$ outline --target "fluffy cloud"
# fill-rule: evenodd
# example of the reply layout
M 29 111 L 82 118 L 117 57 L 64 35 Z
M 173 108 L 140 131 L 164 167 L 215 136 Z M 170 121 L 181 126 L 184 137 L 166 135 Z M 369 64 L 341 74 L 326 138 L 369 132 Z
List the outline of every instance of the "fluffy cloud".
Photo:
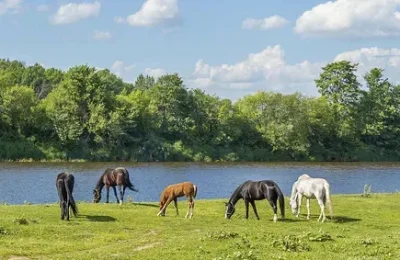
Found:
M 249 30 L 254 29 L 265 30 L 269 30 L 278 28 L 282 27 L 288 23 L 288 20 L 280 16 L 276 15 L 270 17 L 262 19 L 257 19 L 249 18 L 245 19 L 242 23 L 242 28 L 245 29 Z
M 316 94 L 317 92 L 313 84 L 313 80 L 318 77 L 322 63 L 313 63 L 306 61 L 296 64 L 287 64 L 285 61 L 285 55 L 283 49 L 279 45 L 269 46 L 258 53 L 252 53 L 248 55 L 247 59 L 232 65 L 224 64 L 216 66 L 212 66 L 200 60 L 196 63 L 193 78 L 190 82 L 191 85 L 216 93 L 222 90 L 236 90 L 227 92 L 228 97 L 235 98 L 239 97 L 243 91 L 250 93 L 260 90 L 266 90 L 279 91 L 285 93 L 290 93 L 298 91 L 308 94 Z
M 139 11 L 127 17 L 127 22 L 132 26 L 144 26 L 167 25 L 172 24 L 176 22 L 178 18 L 179 12 L 178 4 L 178 0 L 146 0 Z
M 23 0 L 2 0 L 4 1 L 0 1 L 0 15 L 2 15 L 10 12 L 13 13 L 18 12 L 22 6 L 23 4 Z
M 302 14 L 297 20 L 294 30 L 300 34 L 344 35 L 360 37 L 383 36 L 400 36 L 400 0 L 338 0 L 327 2 L 316 6 Z
M 362 76 L 371 69 L 375 67 L 381 68 L 385 70 L 384 75 L 389 78 L 393 83 L 400 83 L 400 76 L 398 72 L 400 68 L 400 49 L 396 48 L 388 49 L 376 48 L 363 48 L 341 53 L 332 60 L 316 62 L 303 61 L 295 64 L 288 64 L 285 60 L 285 55 L 283 49 L 278 45 L 273 46 L 269 46 L 260 52 L 249 54 L 247 58 L 234 64 L 225 64 L 213 66 L 206 63 L 202 60 L 197 61 L 192 77 L 188 82 L 189 86 L 203 89 L 212 94 L 216 94 L 221 97 L 230 98 L 234 100 L 248 94 L 254 93 L 259 90 L 270 91 L 275 91 L 287 94 L 298 91 L 304 94 L 313 96 L 318 95 L 314 80 L 318 78 L 322 67 L 329 62 L 344 60 L 348 60 L 354 63 L 359 63 L 359 68 L 357 72 L 360 82 L 363 82 Z
M 167 74 L 167 73 L 164 69 L 158 68 L 146 68 L 143 73 L 144 75 L 148 75 L 154 77 L 154 78 L 158 78 L 163 75 Z
M 95 30 L 93 38 L 94 37 L 96 39 L 100 40 L 104 40 L 111 39 L 112 36 L 110 32 L 106 31 L 96 31 Z
M 130 65 L 126 64 L 122 61 L 118 60 L 114 62 L 111 67 L 111 71 L 121 78 L 128 79 L 132 71 L 135 67 L 136 66 L 132 64 Z
M 69 3 L 65 5 L 60 6 L 56 13 L 50 19 L 53 24 L 67 24 L 74 23 L 80 20 L 86 19 L 90 17 L 94 17 L 99 15 L 101 7 L 101 3 L 96 1 L 92 3 L 83 3 L 79 4 L 73 3 Z
M 359 64 L 357 73 L 360 82 L 363 82 L 363 75 L 375 67 L 379 68 L 384 69 L 384 76 L 388 78 L 392 82 L 398 84 L 400 83 L 400 77 L 398 72 L 400 68 L 400 49 L 397 48 L 387 49 L 372 47 L 374 48 L 363 48 L 342 53 L 336 56 L 334 60 L 336 61 L 345 60 L 352 61 L 350 62 Z

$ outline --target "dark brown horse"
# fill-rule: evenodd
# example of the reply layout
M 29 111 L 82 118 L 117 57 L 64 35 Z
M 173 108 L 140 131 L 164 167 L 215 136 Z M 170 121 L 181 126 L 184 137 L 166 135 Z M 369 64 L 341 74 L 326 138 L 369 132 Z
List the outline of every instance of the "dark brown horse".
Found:
M 160 211 L 156 216 L 165 216 L 166 209 L 169 204 L 173 201 L 176 209 L 176 214 L 179 215 L 177 204 L 177 197 L 187 196 L 189 203 L 189 208 L 185 218 L 193 216 L 194 204 L 194 198 L 196 198 L 197 192 L 197 186 L 189 182 L 183 182 L 167 186 L 163 191 L 160 197 L 160 201 L 159 205 Z
M 63 219 L 69 220 L 70 216 L 70 214 L 69 210 L 71 209 L 75 217 L 77 216 L 78 210 L 72 194 L 73 193 L 74 183 L 74 177 L 72 174 L 68 173 L 61 173 L 57 175 L 56 182 L 56 186 L 58 193 L 60 201 L 61 215 L 61 220 L 65 220 Z
M 106 186 L 107 195 L 106 196 L 106 203 L 109 203 L 109 188 L 112 187 L 116 198 L 118 203 L 122 204 L 126 188 L 128 188 L 133 191 L 138 192 L 138 191 L 131 182 L 129 178 L 129 173 L 127 169 L 123 167 L 119 167 L 111 170 L 111 168 L 106 169 L 98 181 L 94 190 L 93 189 L 94 199 L 94 203 L 98 203 L 101 199 L 101 192 L 103 187 Z M 119 200 L 116 189 L 117 185 L 120 193 L 120 200 Z
M 246 213 L 246 220 L 248 217 L 249 203 L 252 205 L 254 212 L 259 221 L 259 218 L 256 207 L 255 201 L 260 200 L 267 199 L 267 200 L 272 208 L 274 213 L 273 221 L 276 222 L 277 220 L 277 205 L 279 200 L 279 204 L 282 218 L 284 218 L 285 214 L 284 197 L 278 185 L 274 181 L 268 180 L 258 181 L 254 181 L 248 180 L 242 184 L 234 191 L 229 200 L 226 204 L 225 218 L 230 219 L 235 211 L 235 205 L 239 199 L 243 199 L 245 203 Z

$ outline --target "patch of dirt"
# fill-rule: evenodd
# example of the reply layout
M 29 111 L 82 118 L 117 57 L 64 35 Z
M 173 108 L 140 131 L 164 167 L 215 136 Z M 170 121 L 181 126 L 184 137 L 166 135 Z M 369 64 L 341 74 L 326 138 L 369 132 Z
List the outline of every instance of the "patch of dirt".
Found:
M 139 246 L 134 249 L 135 251 L 139 251 L 147 249 L 152 248 L 162 243 L 158 242 L 155 242 L 157 243 L 146 244 L 148 245 Z

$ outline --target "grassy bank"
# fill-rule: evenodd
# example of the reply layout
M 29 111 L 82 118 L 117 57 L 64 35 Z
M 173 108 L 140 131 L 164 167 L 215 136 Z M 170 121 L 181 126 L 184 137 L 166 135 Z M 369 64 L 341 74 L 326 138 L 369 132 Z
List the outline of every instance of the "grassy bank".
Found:
M 244 205 L 242 201 L 238 203 L 236 212 L 231 220 L 225 220 L 223 200 L 199 200 L 196 203 L 194 219 L 184 219 L 187 205 L 185 201 L 179 200 L 180 216 L 176 217 L 172 204 L 168 209 L 166 217 L 157 217 L 157 203 L 129 203 L 122 206 L 115 204 L 97 204 L 79 203 L 80 216 L 76 218 L 72 217 L 70 222 L 59 220 L 60 211 L 57 204 L 45 205 L 0 205 L 0 258 L 5 259 L 23 256 L 34 259 L 63 259 L 67 258 L 78 259 L 256 259 L 400 259 L 400 223 L 399 218 L 400 202 L 400 194 L 375 194 L 368 198 L 357 195 L 341 195 L 333 196 L 333 204 L 336 217 L 334 221 L 328 219 L 326 223 L 317 223 L 318 206 L 314 200 L 311 205 L 312 219 L 308 222 L 304 216 L 297 220 L 290 212 L 287 198 L 286 203 L 287 217 L 285 221 L 272 222 L 272 211 L 265 201 L 259 201 L 257 205 L 261 220 L 257 222 L 252 211 L 248 220 L 244 220 Z

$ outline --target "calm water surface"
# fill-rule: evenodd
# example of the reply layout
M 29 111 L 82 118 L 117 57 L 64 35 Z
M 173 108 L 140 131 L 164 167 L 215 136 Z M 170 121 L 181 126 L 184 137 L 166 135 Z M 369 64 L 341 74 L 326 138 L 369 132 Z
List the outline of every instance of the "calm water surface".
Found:
M 98 179 L 107 167 L 125 166 L 129 170 L 131 180 L 139 190 L 138 194 L 127 189 L 126 196 L 130 196 L 136 201 L 158 201 L 160 192 L 167 185 L 188 180 L 198 185 L 198 199 L 225 198 L 229 197 L 233 191 L 238 185 L 247 180 L 255 180 L 270 179 L 278 183 L 285 195 L 289 195 L 293 183 L 300 174 L 307 173 L 314 177 L 322 177 L 327 179 L 331 185 L 332 193 L 362 193 L 364 184 L 372 185 L 372 192 L 394 192 L 400 190 L 400 163 L 265 163 L 201 164 L 191 163 L 101 163 L 0 163 L 0 202 L 12 204 L 22 204 L 26 201 L 32 203 L 55 203 L 58 199 L 55 183 L 56 175 L 64 170 L 75 174 L 75 185 L 74 196 L 77 201 L 92 201 L 92 191 Z M 109 199 L 113 202 L 115 198 L 111 190 Z M 103 189 L 103 202 L 105 194 Z

